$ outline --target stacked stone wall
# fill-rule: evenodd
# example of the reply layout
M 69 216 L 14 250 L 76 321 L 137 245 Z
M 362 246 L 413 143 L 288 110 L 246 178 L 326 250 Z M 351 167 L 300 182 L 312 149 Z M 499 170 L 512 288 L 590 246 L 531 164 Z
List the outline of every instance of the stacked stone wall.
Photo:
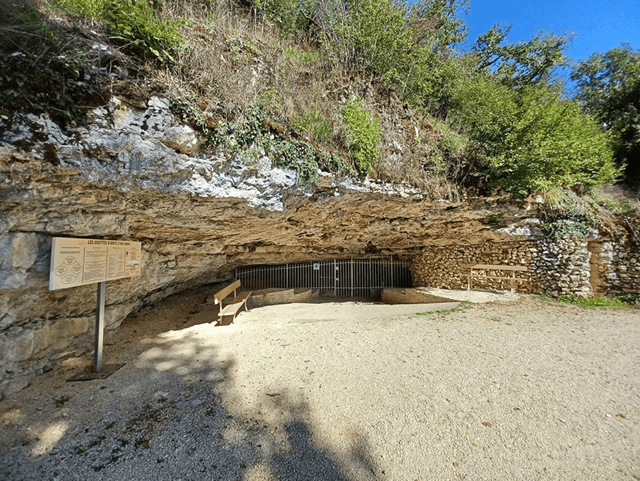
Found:
M 452 289 L 466 288 L 468 284 L 469 266 L 479 264 L 522 266 L 528 266 L 535 253 L 535 245 L 526 242 L 488 242 L 477 245 L 443 246 L 431 247 L 426 248 L 423 253 L 415 258 L 412 267 L 413 282 L 415 286 L 444 287 Z M 489 280 L 483 284 L 476 280 L 473 285 L 500 290 L 508 289 L 508 281 L 494 280 Z M 527 280 L 518 290 L 532 291 L 531 282 Z M 524 276 L 520 272 L 518 277 L 529 278 Z
M 640 243 L 636 242 L 623 243 L 609 242 L 602 242 L 600 249 L 600 280 L 601 284 L 600 289 L 610 295 L 619 295 L 640 292 Z
M 486 242 L 482 244 L 457 246 L 437 246 L 425 248 L 421 254 L 415 257 L 412 268 L 414 286 L 441 287 L 455 289 L 466 288 L 468 284 L 469 266 L 477 264 L 523 266 L 528 268 L 528 272 L 518 272 L 517 277 L 526 280 L 517 284 L 516 291 L 524 293 L 547 293 L 553 296 L 575 294 L 586 296 L 596 294 L 615 295 L 640 291 L 640 250 L 637 244 L 620 242 L 604 242 L 596 247 L 585 241 L 545 239 L 507 242 Z M 488 279 L 484 280 L 474 279 L 473 286 L 481 289 L 506 290 L 510 288 L 510 281 Z M 511 275 L 507 270 L 501 273 Z

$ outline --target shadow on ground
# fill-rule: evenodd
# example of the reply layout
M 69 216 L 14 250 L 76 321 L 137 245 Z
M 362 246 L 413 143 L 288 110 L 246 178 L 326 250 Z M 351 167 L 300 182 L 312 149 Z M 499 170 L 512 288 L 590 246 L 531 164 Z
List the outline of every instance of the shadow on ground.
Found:
M 78 383 L 63 382 L 69 373 L 51 373 L 51 383 L 43 388 L 37 383 L 0 404 L 0 436 L 5 439 L 0 456 L 0 480 L 86 480 L 90 479 L 223 480 L 341 480 L 374 478 L 375 468 L 369 460 L 366 439 L 356 439 L 349 455 L 335 453 L 317 444 L 311 427 L 307 423 L 307 406 L 282 389 L 277 395 L 265 394 L 265 406 L 278 410 L 276 418 L 258 410 L 232 415 L 228 407 L 236 395 L 234 388 L 234 359 L 220 356 L 214 339 L 204 339 L 184 327 L 202 322 L 190 322 L 190 314 L 184 313 L 183 319 L 176 315 L 173 330 L 143 335 L 144 322 L 123 327 L 140 336 L 114 340 L 104 354 L 113 362 L 126 362 L 125 366 L 107 379 Z M 153 311 L 148 311 L 148 322 L 153 322 Z

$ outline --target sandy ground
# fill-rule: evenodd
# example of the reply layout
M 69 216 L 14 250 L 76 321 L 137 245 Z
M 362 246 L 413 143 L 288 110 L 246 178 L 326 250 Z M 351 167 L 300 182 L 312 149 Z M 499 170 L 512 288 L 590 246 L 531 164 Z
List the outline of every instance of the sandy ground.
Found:
M 237 480 L 281 479 L 337 480 L 386 479 L 405 480 L 460 479 L 640 480 L 640 311 L 600 311 L 542 303 L 530 297 L 490 296 L 485 293 L 447 292 L 450 298 L 492 301 L 451 312 L 416 314 L 457 305 L 390 306 L 359 302 L 296 304 L 256 308 L 240 314 L 233 325 L 217 327 L 207 322 L 216 313 L 206 304 L 209 293 L 201 290 L 167 300 L 127 321 L 106 344 L 105 362 L 127 364 L 107 379 L 84 382 L 65 382 L 78 369 L 91 363 L 90 355 L 39 377 L 29 388 L 0 403 L 0 479 L 206 479 Z

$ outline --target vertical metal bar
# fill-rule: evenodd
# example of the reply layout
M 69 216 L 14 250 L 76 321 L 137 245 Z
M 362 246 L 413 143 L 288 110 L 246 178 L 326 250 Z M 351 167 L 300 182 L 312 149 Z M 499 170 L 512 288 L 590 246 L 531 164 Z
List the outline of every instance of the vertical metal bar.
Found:
M 334 296 L 337 296 L 337 263 L 335 258 L 333 261 L 333 277 L 334 279 L 333 284 L 334 292 Z
M 99 282 L 97 289 L 97 305 L 95 329 L 94 344 L 94 372 L 98 373 L 102 370 L 103 347 L 105 320 L 106 286 L 106 282 Z
M 289 286 L 289 264 L 286 264 L 286 287 L 288 290 Z
M 350 260 L 350 266 L 351 286 L 351 296 L 353 299 L 354 295 L 354 261 L 352 257 Z
M 398 287 L 394 281 L 395 281 L 395 273 L 394 266 L 393 257 L 391 257 L 391 269 L 390 267 L 391 273 L 391 283 L 389 287 Z

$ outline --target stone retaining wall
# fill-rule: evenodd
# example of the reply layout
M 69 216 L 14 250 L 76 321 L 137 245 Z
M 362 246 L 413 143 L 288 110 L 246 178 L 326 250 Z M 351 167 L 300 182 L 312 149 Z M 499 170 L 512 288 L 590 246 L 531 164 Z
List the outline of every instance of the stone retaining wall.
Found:
M 599 255 L 601 262 L 599 273 L 600 275 L 600 283 L 599 290 L 610 295 L 616 295 L 640 292 L 640 243 L 636 242 L 618 243 L 609 241 L 601 243 Z
M 469 265 L 479 264 L 525 266 L 529 270 L 516 276 L 527 280 L 517 284 L 517 291 L 525 293 L 547 293 L 555 296 L 573 294 L 586 295 L 615 295 L 640 291 L 640 250 L 637 244 L 626 242 L 591 242 L 572 240 L 543 239 L 506 242 L 487 242 L 475 245 L 449 246 L 436 246 L 427 248 L 415 258 L 412 267 L 414 286 L 443 287 L 454 289 L 467 288 Z M 488 279 L 484 281 L 475 279 L 473 285 L 480 288 L 499 290 L 510 289 L 509 281 Z

